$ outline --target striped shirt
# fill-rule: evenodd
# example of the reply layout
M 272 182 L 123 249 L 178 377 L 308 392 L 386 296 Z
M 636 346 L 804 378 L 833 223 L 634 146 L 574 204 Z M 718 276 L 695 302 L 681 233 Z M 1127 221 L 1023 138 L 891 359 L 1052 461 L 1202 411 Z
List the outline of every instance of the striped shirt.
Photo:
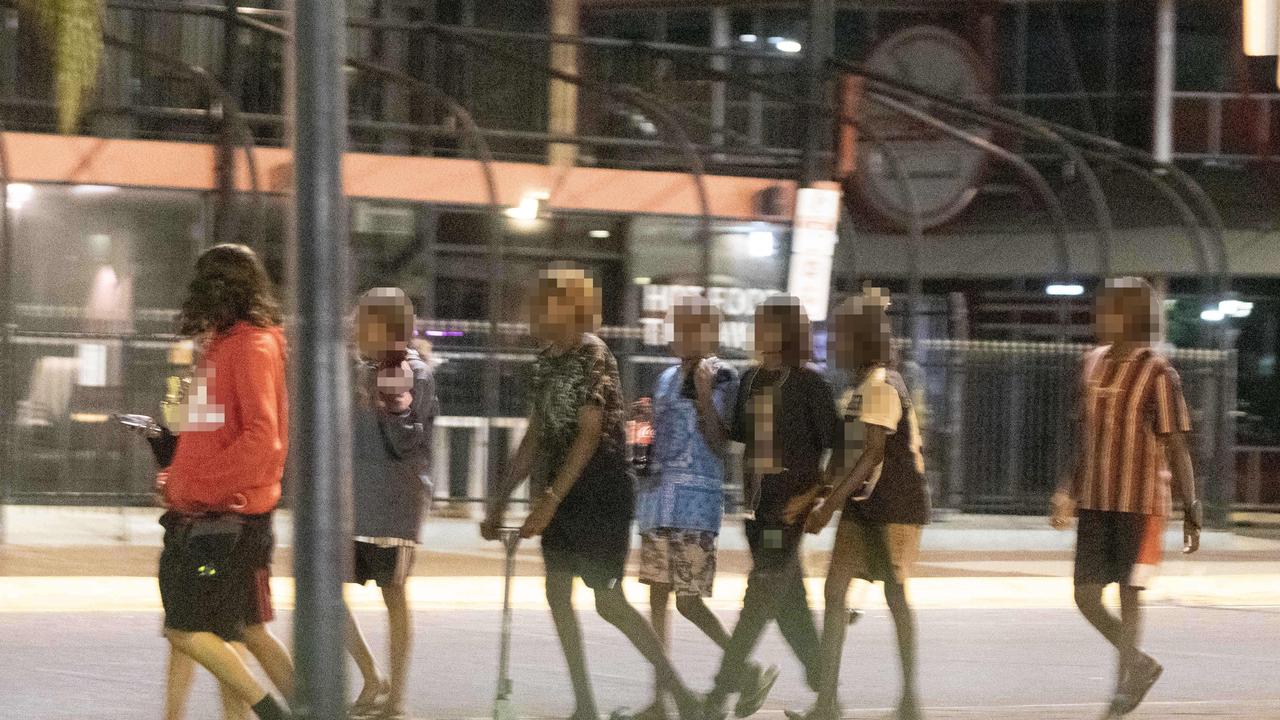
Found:
M 1148 347 L 1138 348 L 1122 359 L 1107 356 L 1111 346 L 1103 346 L 1087 353 L 1084 358 L 1081 377 L 1079 417 L 1081 433 L 1080 457 L 1072 493 L 1080 509 L 1125 512 L 1167 517 L 1171 510 L 1170 476 L 1163 438 L 1175 432 L 1190 432 L 1190 418 L 1178 375 L 1167 359 Z

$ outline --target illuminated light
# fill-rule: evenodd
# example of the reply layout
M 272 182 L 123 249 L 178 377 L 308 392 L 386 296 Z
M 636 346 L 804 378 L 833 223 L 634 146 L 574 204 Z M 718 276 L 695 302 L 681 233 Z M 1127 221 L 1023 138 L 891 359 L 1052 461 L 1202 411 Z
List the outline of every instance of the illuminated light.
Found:
M 1243 51 L 1246 56 L 1275 56 L 1280 50 L 1280 0 L 1244 0 L 1243 9 Z
M 76 185 L 71 188 L 72 193 L 78 195 L 100 195 L 118 192 L 120 188 L 116 186 L 85 184 L 83 185 Z
M 778 51 L 786 53 L 799 53 L 802 49 L 802 45 L 798 41 L 790 40 L 782 40 L 774 45 Z
M 590 238 L 597 239 L 606 239 L 611 236 L 611 232 L 607 230 L 593 230 L 588 233 Z
M 756 43 L 759 39 L 757 35 L 753 34 L 743 34 L 739 36 L 739 41 L 743 43 Z
M 426 330 L 424 334 L 430 337 L 460 337 L 464 336 L 464 332 L 460 331 L 429 330 Z
M 749 256 L 756 258 L 773 257 L 776 251 L 774 234 L 767 230 L 755 230 L 747 233 L 747 246 Z
M 75 422 L 84 423 L 89 423 L 98 424 L 110 421 L 110 416 L 106 414 L 80 412 L 70 413 L 70 419 Z
M 1203 321 L 1210 322 L 1220 322 L 1225 319 L 1225 315 L 1220 309 L 1213 308 L 1203 310 L 1200 316 Z
M 24 183 L 11 183 L 7 185 L 7 209 L 20 210 L 34 195 L 35 189 L 32 185 Z
M 1068 297 L 1080 296 L 1084 294 L 1084 288 L 1081 284 L 1067 283 L 1055 283 L 1047 286 L 1045 291 L 1049 296 Z
M 1218 310 L 1224 317 L 1243 318 L 1248 317 L 1251 313 L 1253 309 L 1253 303 L 1233 299 L 1221 301 L 1218 306 Z
M 652 278 L 648 277 L 637 277 L 632 281 L 636 285 L 648 285 L 652 283 Z
M 545 192 L 528 192 L 523 195 L 519 205 L 509 208 L 504 211 L 507 216 L 516 220 L 530 221 L 537 220 L 542 213 L 543 206 L 549 198 L 549 194 Z

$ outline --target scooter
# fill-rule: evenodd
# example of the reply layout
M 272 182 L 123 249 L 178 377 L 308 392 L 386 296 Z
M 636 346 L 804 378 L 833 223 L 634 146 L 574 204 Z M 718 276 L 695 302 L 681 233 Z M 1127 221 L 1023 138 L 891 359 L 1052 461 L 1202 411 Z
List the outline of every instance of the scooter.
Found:
M 493 708 L 493 720 L 517 720 L 516 709 L 512 697 L 513 684 L 509 672 L 512 619 L 511 594 L 516 562 L 516 553 L 520 539 L 520 529 L 512 527 L 499 528 L 499 537 L 506 551 L 504 594 L 500 646 L 499 671 L 497 690 Z

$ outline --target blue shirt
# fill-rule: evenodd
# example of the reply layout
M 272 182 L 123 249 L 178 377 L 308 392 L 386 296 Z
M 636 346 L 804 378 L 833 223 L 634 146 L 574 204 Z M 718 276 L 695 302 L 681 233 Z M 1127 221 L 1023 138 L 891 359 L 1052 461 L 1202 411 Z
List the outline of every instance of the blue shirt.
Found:
M 719 533 L 724 507 L 723 481 L 725 472 L 723 457 L 710 448 L 698 427 L 695 401 L 680 396 L 685 376 L 678 364 L 660 375 L 653 392 L 654 432 L 650 453 L 649 476 L 638 481 L 637 521 L 641 533 L 658 527 Z M 738 386 L 738 375 L 731 367 L 725 365 L 733 375 L 730 379 L 720 381 L 714 386 L 712 400 L 718 414 L 727 425 Z

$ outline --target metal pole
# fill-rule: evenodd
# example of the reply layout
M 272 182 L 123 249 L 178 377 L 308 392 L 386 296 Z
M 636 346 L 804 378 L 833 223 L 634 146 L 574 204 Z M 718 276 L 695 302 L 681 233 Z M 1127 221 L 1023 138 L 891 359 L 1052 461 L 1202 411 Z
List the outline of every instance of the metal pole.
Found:
M 803 144 L 802 185 L 808 185 L 817 181 L 830 179 L 823 165 L 823 150 L 826 143 L 825 116 L 821 109 L 826 103 L 825 91 L 828 59 L 832 54 L 834 43 L 834 0 L 810 0 L 809 9 L 808 37 L 805 46 L 805 73 L 804 77 L 806 105 L 802 112 L 804 139 Z
M 0 547 L 6 543 L 7 527 L 6 517 L 10 484 L 17 475 L 10 439 L 16 418 L 16 404 L 11 377 L 12 348 L 11 344 L 12 300 L 12 251 L 13 235 L 8 202 L 9 169 L 5 134 L 0 126 L 0 472 Z
M 1154 91 L 1152 154 L 1158 162 L 1169 164 L 1172 160 L 1172 98 L 1174 89 L 1176 26 L 1177 11 L 1176 0 L 1158 0 L 1156 20 L 1156 75 Z
M 346 144 L 346 98 L 343 74 L 345 50 L 344 4 L 323 0 L 295 0 L 294 33 L 296 112 L 296 141 L 294 151 L 296 232 L 290 248 L 296 274 L 291 283 L 297 316 L 294 375 L 294 419 L 290 457 L 299 481 L 295 509 L 295 571 L 297 594 L 294 637 L 298 677 L 297 707 L 299 716 L 313 720 L 340 720 L 346 716 L 344 639 L 346 619 L 342 588 L 349 547 L 351 517 L 349 483 L 351 457 L 349 365 L 344 320 L 349 288 L 347 225 L 341 174 L 342 154 Z

